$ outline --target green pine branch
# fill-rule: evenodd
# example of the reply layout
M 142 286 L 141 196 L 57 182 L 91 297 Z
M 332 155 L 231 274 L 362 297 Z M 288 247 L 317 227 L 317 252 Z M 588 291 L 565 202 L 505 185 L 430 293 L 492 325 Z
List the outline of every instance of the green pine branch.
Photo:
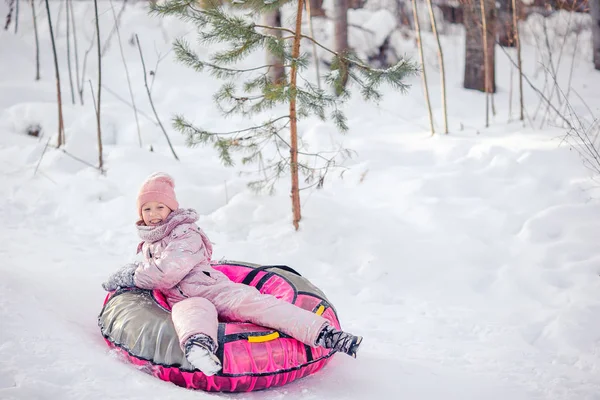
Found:
M 215 3 L 200 10 L 196 0 L 170 0 L 150 7 L 155 15 L 174 16 L 194 24 L 198 31 L 198 39 L 201 45 L 226 44 L 225 49 L 214 52 L 205 60 L 200 58 L 189 43 L 182 39 L 175 40 L 174 47 L 176 58 L 183 64 L 198 72 L 207 72 L 224 83 L 214 94 L 213 99 L 223 116 L 238 115 L 246 117 L 266 112 L 296 99 L 298 121 L 313 115 L 323 121 L 331 120 L 342 133 L 349 129 L 348 121 L 342 110 L 342 104 L 348 100 L 353 86 L 357 87 L 364 99 L 377 101 L 381 99 L 380 87 L 385 84 L 404 93 L 407 89 L 406 78 L 417 73 L 416 63 L 404 60 L 387 69 L 373 69 L 351 52 L 338 54 L 307 35 L 299 35 L 333 55 L 326 81 L 329 86 L 323 91 L 302 77 L 301 71 L 308 67 L 309 59 L 306 53 L 292 58 L 292 40 L 295 34 L 293 29 L 258 24 L 253 21 L 261 12 L 281 6 L 285 1 L 244 0 L 243 4 L 219 5 Z M 290 144 L 284 137 L 291 121 L 289 114 L 243 129 L 226 132 L 213 132 L 194 126 L 182 116 L 174 116 L 173 126 L 184 135 L 189 146 L 212 145 L 225 165 L 234 165 L 233 152 L 241 154 L 241 164 L 258 163 L 262 178 L 250 183 L 250 188 L 272 190 L 274 183 L 285 173 L 290 172 Z M 321 186 L 329 170 L 339 167 L 338 160 L 353 156 L 349 150 L 339 149 L 328 157 L 321 152 L 305 153 L 301 144 L 297 154 L 303 158 L 297 166 L 305 177 L 305 184 Z M 239 68 L 239 63 L 258 50 L 266 50 L 280 60 L 286 70 L 296 66 L 303 85 L 293 86 L 286 80 L 274 83 L 269 80 L 268 71 L 276 65 L 263 65 Z M 275 31 L 286 32 L 286 37 L 276 37 Z M 229 9 L 245 11 L 234 15 Z

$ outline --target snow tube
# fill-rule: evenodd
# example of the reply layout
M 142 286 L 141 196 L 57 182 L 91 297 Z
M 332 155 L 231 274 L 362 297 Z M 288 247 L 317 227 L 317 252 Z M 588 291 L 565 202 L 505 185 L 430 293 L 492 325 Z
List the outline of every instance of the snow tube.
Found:
M 217 392 L 241 392 L 259 390 L 283 385 L 316 372 L 327 364 L 335 352 L 321 347 L 312 348 L 278 331 L 248 323 L 232 322 L 219 322 L 217 357 L 222 361 L 223 368 L 217 375 L 206 376 L 188 362 L 179 346 L 178 339 L 170 315 L 169 308 L 161 292 L 136 289 L 118 291 L 108 294 L 98 320 L 101 332 L 109 346 L 117 349 L 129 361 L 144 371 L 161 379 L 186 388 Z M 288 266 L 261 266 L 253 264 L 236 262 L 221 262 L 211 265 L 226 274 L 232 281 L 255 286 L 261 293 L 270 294 L 310 311 L 321 315 L 339 330 L 340 325 L 334 308 L 319 289 Z

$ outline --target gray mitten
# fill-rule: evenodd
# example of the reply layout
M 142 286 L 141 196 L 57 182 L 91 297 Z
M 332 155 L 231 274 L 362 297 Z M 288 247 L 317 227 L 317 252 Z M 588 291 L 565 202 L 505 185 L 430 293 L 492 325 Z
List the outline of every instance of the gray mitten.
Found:
M 108 280 L 101 284 L 105 291 L 113 291 L 122 288 L 134 287 L 134 273 L 138 266 L 137 264 L 127 264 L 111 275 Z

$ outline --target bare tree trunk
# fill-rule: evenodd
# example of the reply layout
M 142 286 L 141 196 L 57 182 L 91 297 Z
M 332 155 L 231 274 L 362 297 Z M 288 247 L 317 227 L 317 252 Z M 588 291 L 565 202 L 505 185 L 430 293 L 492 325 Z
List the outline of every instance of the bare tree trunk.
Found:
M 348 0 L 333 0 L 333 7 L 334 13 L 333 17 L 334 29 L 334 51 L 339 54 L 343 54 L 347 52 L 349 48 L 348 43 L 348 20 L 347 16 L 348 8 Z M 345 87 L 348 77 L 347 69 L 344 69 L 344 75 L 342 79 L 343 86 Z
M 86 69 L 88 56 L 89 54 L 92 50 L 94 46 L 94 39 L 91 39 L 89 45 L 84 54 L 83 62 L 82 66 L 81 75 L 81 83 L 79 87 L 80 93 L 80 99 L 83 105 L 83 97 L 84 81 L 86 73 Z M 96 31 L 96 27 L 94 24 L 94 35 L 96 34 L 95 29 Z
M 433 34 L 436 39 L 438 48 L 438 56 L 440 67 L 441 90 L 442 100 L 442 105 L 444 121 L 444 133 L 447 134 L 448 132 L 447 108 L 446 105 L 446 93 L 445 74 L 444 61 L 441 43 L 437 29 L 437 25 L 431 0 L 427 0 L 428 9 L 429 9 L 430 18 L 432 29 Z
M 495 92 L 495 75 L 494 71 L 495 57 L 495 39 L 494 34 L 489 30 L 494 28 L 494 20 L 493 16 L 495 13 L 494 2 L 490 0 L 485 0 L 486 15 L 487 47 L 483 45 L 482 13 L 481 0 L 461 0 L 460 2 L 463 7 L 466 38 L 465 43 L 465 63 L 464 88 L 478 90 L 484 92 L 486 91 L 486 83 L 490 92 Z M 485 48 L 487 48 L 487 63 L 490 67 L 488 72 L 487 81 L 485 71 L 486 59 Z
M 54 57 L 55 71 L 57 91 L 58 115 L 58 131 L 57 148 L 65 144 L 64 127 L 63 115 L 62 108 L 62 99 L 60 83 L 60 78 L 58 60 L 55 41 L 54 36 L 49 3 L 49 0 L 45 0 L 48 21 L 53 52 Z
M 134 112 L 138 136 L 138 140 L 140 148 L 142 147 L 141 131 L 139 123 L 138 112 L 136 105 L 135 100 L 133 93 L 132 88 L 130 77 L 127 65 L 124 54 L 118 21 L 117 18 L 112 1 L 110 0 L 111 9 L 115 23 L 116 30 L 119 47 L 121 56 L 125 71 L 132 105 Z
M 589 0 L 590 12 L 592 19 L 593 53 L 593 58 L 595 69 L 600 70 L 600 0 Z
M 485 38 L 485 48 L 487 53 L 486 58 L 488 69 L 488 92 L 491 98 L 492 106 L 493 108 L 493 95 L 496 91 L 495 82 L 495 56 L 496 34 L 497 19 L 496 14 L 496 5 L 495 0 L 481 0 L 483 12 L 484 10 L 485 19 L 482 20 L 486 23 L 485 30 L 486 33 Z
M 75 105 L 75 93 L 74 89 L 71 62 L 71 53 L 70 49 L 71 41 L 71 21 L 70 17 L 71 11 L 70 9 L 72 4 L 69 0 L 66 0 L 66 36 L 67 56 L 67 60 L 69 79 L 72 100 L 72 104 Z
M 296 100 L 297 94 L 297 63 L 295 60 L 299 58 L 300 54 L 300 50 L 303 4 L 304 0 L 298 0 L 295 31 L 292 53 L 293 60 L 290 75 L 290 89 L 291 93 L 290 98 L 290 151 L 291 161 L 290 165 L 291 173 L 291 189 L 293 220 L 293 226 L 297 231 L 299 228 L 299 223 L 301 219 L 301 207 L 299 189 L 298 166 L 298 148 L 297 125 Z
M 513 29 L 515 36 L 514 41 L 516 45 L 517 51 L 517 56 L 519 79 L 519 87 L 520 109 L 520 120 L 523 121 L 524 119 L 524 108 L 523 85 L 523 76 L 521 54 L 521 43 L 518 24 L 518 17 L 519 13 L 518 4 L 518 0 L 512 0 L 513 16 Z
M 20 1 L 18 0 L 16 0 L 15 15 L 15 34 L 17 33 L 18 29 L 19 11 L 19 5 Z
M 476 19 L 476 15 L 480 13 L 479 4 L 479 0 L 463 0 L 461 3 L 464 13 L 465 45 L 465 59 L 464 82 L 464 87 L 468 89 L 473 89 L 481 91 L 485 90 L 484 66 L 483 43 L 482 45 L 480 25 Z
M 127 2 L 127 0 L 123 0 L 122 6 L 117 16 L 115 24 L 109 34 L 106 40 L 101 53 L 103 57 L 106 53 L 110 45 L 111 40 L 113 35 L 116 31 L 118 24 L 120 24 L 121 18 L 125 10 Z
M 485 0 L 480 0 L 481 10 L 481 22 L 483 43 L 484 61 L 484 75 L 485 81 L 486 103 L 486 127 L 489 127 L 489 101 L 490 89 L 489 82 L 490 84 L 489 75 L 490 71 L 489 60 L 489 53 L 487 39 L 487 24 L 486 13 Z
M 83 97 L 83 83 L 82 78 L 80 81 L 80 72 L 78 52 L 77 32 L 76 23 L 75 24 L 76 19 L 73 12 L 72 0 L 67 0 L 71 11 L 71 23 L 73 34 L 73 39 L 75 62 L 76 76 L 76 80 L 77 90 L 79 94 L 81 106 L 84 104 Z
M 30 0 L 32 11 L 33 23 L 35 40 L 36 58 L 36 76 L 35 81 L 40 80 L 40 59 L 39 38 L 37 24 L 37 19 L 35 7 L 35 0 Z
M 309 0 L 307 3 L 307 10 L 309 6 L 311 11 L 312 16 L 325 16 L 326 14 L 323 8 L 323 0 Z
M 509 103 L 508 112 L 508 122 L 511 122 L 512 118 L 512 104 L 513 84 L 514 68 L 511 66 L 510 70 L 509 89 L 508 99 Z
M 548 66 L 543 65 L 545 72 L 546 80 L 548 75 L 552 78 L 550 82 L 551 86 L 549 97 L 549 101 L 552 102 L 555 91 L 556 91 L 558 103 L 559 103 L 558 108 L 562 108 L 562 100 L 557 80 L 558 72 L 560 68 L 563 51 L 563 47 L 567 37 L 566 34 L 562 43 L 556 65 L 553 61 L 553 52 L 551 42 L 550 44 L 546 17 L 543 20 L 544 41 L 548 54 Z M 540 124 L 539 128 L 542 128 L 548 116 L 550 109 L 549 103 L 548 103 Z M 571 12 L 569 15 L 566 31 L 569 32 L 569 30 L 573 13 Z
M 567 85 L 567 92 L 565 96 L 565 103 L 564 103 L 568 111 L 569 99 L 570 93 L 572 89 L 572 84 L 571 86 L 574 69 L 575 60 L 576 58 L 579 39 L 581 32 L 579 29 L 576 34 L 572 57 L 570 66 L 569 77 Z
M 395 15 L 398 26 L 405 26 L 413 29 L 411 22 L 410 13 L 407 9 L 407 7 L 404 0 L 395 0 L 396 10 Z
M 424 56 L 420 31 L 420 27 L 417 8 L 416 0 L 412 0 L 413 15 L 415 27 L 416 36 L 422 70 L 422 78 L 425 98 L 429 116 L 431 134 L 434 136 L 435 132 L 432 113 L 430 100 L 428 90 L 427 82 L 425 65 L 424 60 Z
M 145 86 L 149 101 L 157 122 L 161 129 L 167 141 L 171 151 L 175 159 L 179 162 L 179 159 L 175 151 L 168 135 L 159 117 L 153 102 L 151 93 L 148 85 L 147 78 L 147 73 L 140 42 L 137 34 L 135 34 L 135 39 L 138 49 L 143 69 L 144 81 Z
M 103 169 L 103 149 L 101 129 L 101 92 L 102 70 L 102 60 L 101 47 L 99 27 L 99 20 L 97 0 L 94 0 L 94 4 L 96 24 L 97 51 L 98 61 L 98 88 L 96 109 L 97 123 L 97 132 L 99 164 L 98 168 L 102 171 Z
M 12 15 L 14 10 L 14 1 L 16 0 L 9 0 L 7 1 L 8 3 L 9 11 L 7 15 L 6 16 L 6 21 L 5 23 L 4 30 L 8 30 L 9 27 L 12 19 Z
M 485 72 L 485 61 L 481 22 L 481 2 L 478 0 L 461 0 L 464 14 L 464 24 L 466 37 L 465 44 L 465 63 L 464 88 L 478 90 L 484 92 L 486 87 Z M 489 64 L 493 67 L 489 78 L 492 83 L 491 87 L 495 92 L 493 62 L 494 52 L 492 50 L 488 56 L 493 61 Z M 487 38 L 491 41 L 489 48 L 494 48 L 494 37 L 488 33 Z
M 285 80 L 285 69 L 283 64 L 283 60 L 272 53 L 267 48 L 266 57 L 266 64 L 271 66 L 268 71 L 269 80 L 274 83 L 283 83 Z M 281 27 L 281 13 L 279 9 L 276 9 L 263 13 L 263 21 L 266 26 Z M 280 39 L 282 36 L 282 30 L 274 30 L 269 32 Z
M 514 13 L 514 5 L 512 0 L 500 0 L 499 3 L 497 27 L 499 45 L 505 47 L 516 47 L 515 38 L 515 26 L 512 20 Z
M 315 63 L 316 73 L 316 77 L 317 85 L 319 90 L 321 89 L 320 72 L 320 64 L 317 49 L 316 43 L 312 40 L 313 54 Z M 312 17 L 313 16 L 311 6 L 311 1 L 306 2 L 307 15 L 308 19 L 311 38 L 315 39 L 314 38 L 313 22 Z
M 358 9 L 363 8 L 367 0 L 348 0 L 348 7 L 354 9 Z
M 59 1 L 59 7 L 56 22 L 57 20 L 56 29 L 56 36 L 57 38 L 60 37 L 60 31 L 61 27 L 60 23 L 64 5 L 63 0 L 57 0 L 53 2 Z

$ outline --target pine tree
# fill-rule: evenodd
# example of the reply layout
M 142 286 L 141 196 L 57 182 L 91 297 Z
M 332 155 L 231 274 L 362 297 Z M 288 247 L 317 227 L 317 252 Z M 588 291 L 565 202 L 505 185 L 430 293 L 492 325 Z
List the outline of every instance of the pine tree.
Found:
M 223 43 L 229 44 L 228 49 L 214 52 L 208 60 L 201 60 L 186 40 L 179 39 L 173 44 L 177 60 L 199 72 L 206 71 L 224 83 L 214 96 L 215 102 L 225 116 L 236 114 L 248 117 L 275 109 L 280 110 L 286 105 L 289 110 L 258 125 L 230 132 L 211 132 L 193 125 L 180 114 L 174 118 L 174 127 L 186 136 L 188 145 L 211 144 L 216 148 L 223 163 L 229 166 L 234 164 L 233 152 L 241 152 L 243 164 L 255 162 L 259 164 L 263 178 L 249 183 L 251 189 L 272 191 L 274 183 L 285 174 L 291 173 L 292 187 L 293 224 L 297 230 L 301 219 L 298 180 L 298 171 L 302 172 L 307 184 L 322 185 L 327 170 L 336 165 L 336 157 L 327 157 L 319 153 L 305 153 L 298 148 L 297 121 L 313 114 L 324 121 L 330 119 L 343 132 L 348 130 L 347 120 L 341 109 L 342 104 L 350 97 L 350 86 L 357 86 L 364 99 L 377 101 L 381 99 L 380 86 L 385 83 L 404 93 L 408 88 L 405 78 L 418 72 L 415 64 L 405 59 L 385 70 L 372 68 L 350 52 L 337 53 L 301 33 L 302 15 L 304 0 L 298 0 L 295 29 L 258 24 L 261 14 L 278 8 L 290 1 L 258 0 L 237 0 L 229 5 L 204 2 L 205 8 L 199 8 L 197 0 L 171 0 L 151 6 L 152 12 L 161 16 L 174 16 L 193 23 L 198 28 L 199 41 L 204 44 Z M 300 76 L 302 83 L 298 82 L 298 71 L 308 67 L 307 54 L 301 52 L 301 40 L 311 41 L 332 55 L 331 66 L 326 78 L 329 90 L 323 90 Z M 289 78 L 275 82 L 268 78 L 268 72 L 274 65 L 262 65 L 245 69 L 236 68 L 237 63 L 259 49 L 268 51 L 283 62 Z M 325 166 L 316 169 L 309 161 L 315 158 L 320 159 Z M 346 76 L 351 85 L 344 86 Z

